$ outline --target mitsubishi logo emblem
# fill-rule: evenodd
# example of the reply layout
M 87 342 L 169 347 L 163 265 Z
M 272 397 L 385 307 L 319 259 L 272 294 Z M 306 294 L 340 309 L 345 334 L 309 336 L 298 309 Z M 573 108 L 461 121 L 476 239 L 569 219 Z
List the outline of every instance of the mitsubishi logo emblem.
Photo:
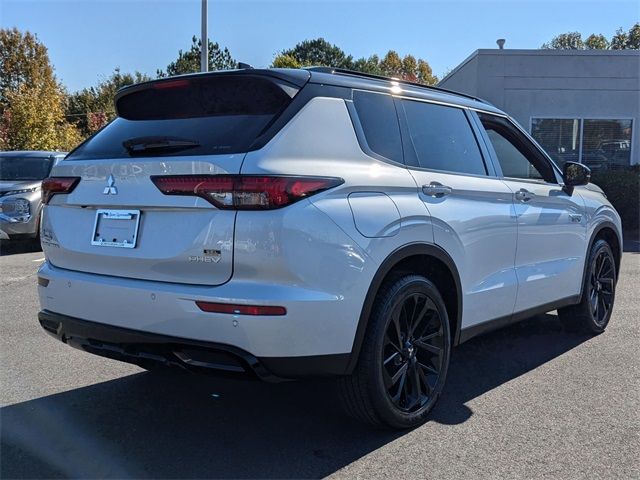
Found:
M 114 186 L 115 182 L 113 175 L 110 175 L 107 180 L 107 185 L 104 189 L 103 194 L 106 195 L 117 195 L 117 188 Z

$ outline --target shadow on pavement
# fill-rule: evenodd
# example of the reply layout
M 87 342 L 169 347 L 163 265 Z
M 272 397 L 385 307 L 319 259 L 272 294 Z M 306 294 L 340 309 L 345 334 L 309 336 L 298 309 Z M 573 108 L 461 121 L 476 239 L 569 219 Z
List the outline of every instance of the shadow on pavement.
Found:
M 328 475 L 399 437 L 403 433 L 375 430 L 354 421 L 341 412 L 331 381 L 295 382 L 274 385 L 255 382 L 166 373 L 141 373 L 5 407 L 0 410 L 2 450 L 1 478 L 42 477 L 251 478 L 308 478 Z M 555 315 L 548 314 L 472 340 L 454 350 L 446 389 L 432 416 L 432 422 L 457 425 L 473 415 L 466 402 L 563 354 L 589 338 L 564 332 Z
M 36 252 L 42 250 L 39 240 L 29 239 L 25 240 L 0 240 L 0 256 Z

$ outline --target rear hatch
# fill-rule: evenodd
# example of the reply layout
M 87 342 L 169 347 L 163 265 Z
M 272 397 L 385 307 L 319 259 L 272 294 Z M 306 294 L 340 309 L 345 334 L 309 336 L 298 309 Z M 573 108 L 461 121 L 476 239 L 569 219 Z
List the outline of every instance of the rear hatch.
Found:
M 232 274 L 235 210 L 216 208 L 211 202 L 197 196 L 175 196 L 163 194 L 153 182 L 151 176 L 239 174 L 245 154 L 289 104 L 306 80 L 298 75 L 289 82 L 278 76 L 257 73 L 235 72 L 178 77 L 137 85 L 121 91 L 116 98 L 117 118 L 81 145 L 53 169 L 50 177 L 75 177 L 80 179 L 69 192 L 51 196 L 45 209 L 41 233 L 43 247 L 51 265 L 72 270 L 121 277 L 188 284 L 217 285 L 228 281 Z

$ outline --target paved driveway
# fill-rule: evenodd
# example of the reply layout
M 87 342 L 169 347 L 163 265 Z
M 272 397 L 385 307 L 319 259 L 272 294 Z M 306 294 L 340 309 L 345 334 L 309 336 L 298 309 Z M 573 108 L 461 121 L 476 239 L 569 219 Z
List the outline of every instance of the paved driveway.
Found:
M 82 353 L 53 340 L 41 330 L 36 321 L 35 271 L 42 259 L 40 251 L 0 256 L 0 365 L 1 477 L 145 477 L 150 478 L 273 477 L 456 478 L 640 478 L 640 253 L 625 253 L 616 307 L 607 333 L 594 338 L 564 332 L 555 315 L 545 315 L 473 340 L 454 350 L 447 386 L 430 422 L 412 432 L 396 433 L 372 430 L 345 417 L 334 398 L 331 382 L 301 382 L 276 385 L 184 375 L 146 373 L 136 367 Z

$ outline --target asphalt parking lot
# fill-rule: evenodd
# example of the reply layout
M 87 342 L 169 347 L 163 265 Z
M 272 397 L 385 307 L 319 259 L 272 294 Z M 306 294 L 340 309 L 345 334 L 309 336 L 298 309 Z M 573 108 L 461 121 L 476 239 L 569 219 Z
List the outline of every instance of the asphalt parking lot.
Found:
M 138 368 L 76 351 L 44 334 L 37 322 L 36 269 L 43 259 L 41 251 L 5 250 L 0 259 L 0 437 L 0 473 L 2 478 L 106 477 L 111 478 L 300 478 L 329 476 L 375 478 L 640 478 L 640 301 L 640 253 L 625 253 L 614 314 L 607 332 L 595 338 L 565 332 L 553 313 L 474 339 L 455 350 L 445 392 L 427 425 L 405 433 L 373 430 L 354 421 L 341 412 L 330 382 L 299 382 L 274 385 L 173 373 L 148 373 Z

